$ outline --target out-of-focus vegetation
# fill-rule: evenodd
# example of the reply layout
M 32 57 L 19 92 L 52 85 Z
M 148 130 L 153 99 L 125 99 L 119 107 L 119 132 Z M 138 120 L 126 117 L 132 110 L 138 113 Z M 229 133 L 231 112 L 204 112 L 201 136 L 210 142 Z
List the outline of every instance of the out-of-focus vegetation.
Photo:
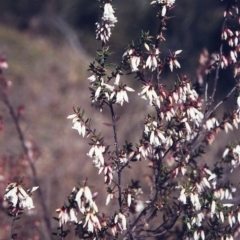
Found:
M 76 37 L 81 45 L 90 55 L 94 55 L 95 50 L 99 48 L 98 44 L 94 39 L 94 33 L 95 23 L 101 14 L 98 5 L 98 1 L 80 0 L 64 1 L 66 0 L 21 0 L 17 1 L 11 0 L 1 0 L 2 4 L 0 12 L 0 21 L 5 24 L 11 27 L 26 31 L 31 31 L 35 34 L 45 35 L 54 39 L 55 43 L 59 43 L 59 36 L 64 36 L 70 44 L 76 44 Z M 219 35 L 221 28 L 220 20 L 222 16 L 222 8 L 221 1 L 216 0 L 212 1 L 205 0 L 201 1 L 194 1 L 182 0 L 172 12 L 173 19 L 169 19 L 168 28 L 165 36 L 168 41 L 167 46 L 163 41 L 162 48 L 164 51 L 180 49 L 184 50 L 181 57 L 181 62 L 182 72 L 187 72 L 189 77 L 195 78 L 195 70 L 198 64 L 198 57 L 203 48 L 207 48 L 210 53 L 217 50 L 219 45 L 220 40 Z M 154 10 L 150 5 L 151 0 L 130 0 L 128 1 L 114 1 L 113 3 L 117 10 L 116 14 L 119 23 L 117 23 L 110 41 L 110 45 L 114 46 L 112 50 L 115 54 L 111 57 L 118 62 L 123 54 L 123 49 L 127 47 L 127 44 L 134 40 L 141 30 L 150 30 L 150 34 L 156 35 L 156 20 Z M 229 86 L 222 83 L 223 92 Z M 75 37 L 71 36 L 74 31 Z M 161 53 L 166 55 L 166 52 Z
M 90 174 L 93 181 L 97 179 L 96 169 L 90 170 L 92 164 L 86 155 L 87 142 L 78 137 L 76 132 L 70 131 L 71 124 L 65 117 L 72 112 L 73 105 L 90 109 L 90 103 L 87 78 L 89 75 L 87 71 L 91 56 L 100 47 L 98 42 L 94 41 L 94 25 L 100 15 L 97 1 L 83 0 L 73 0 L 69 1 L 61 0 L 1 0 L 0 15 L 0 53 L 7 57 L 10 69 L 6 71 L 5 77 L 13 83 L 10 93 L 10 98 L 15 106 L 24 105 L 25 111 L 22 122 L 22 127 L 27 137 L 35 142 L 39 150 L 39 157 L 36 164 L 48 208 L 50 214 L 54 215 L 54 210 L 62 205 L 63 201 L 73 186 L 82 181 Z M 165 49 L 173 50 L 184 49 L 180 60 L 182 68 L 179 72 L 186 73 L 194 80 L 199 54 L 205 46 L 210 52 L 216 50 L 219 45 L 221 6 L 220 1 L 210 1 L 206 0 L 198 1 L 181 0 L 178 7 L 173 11 L 175 20 L 170 20 L 166 34 L 168 45 Z M 141 30 L 151 29 L 151 34 L 155 34 L 156 27 L 154 14 L 148 0 L 115 1 L 114 3 L 117 9 L 116 14 L 119 20 L 114 30 L 110 45 L 114 46 L 113 50 L 116 54 L 112 56 L 115 61 L 120 60 L 124 49 Z M 0 106 L 1 115 L 3 116 L 4 130 L 1 134 L 0 141 L 1 156 L 18 155 L 20 151 L 19 143 L 11 121 L 5 108 Z M 143 119 L 143 105 L 137 100 L 134 112 L 126 106 L 126 112 L 119 122 L 119 129 L 122 143 L 127 135 L 132 141 L 137 136 L 128 136 L 128 127 L 126 123 L 136 121 L 136 130 L 140 124 L 139 119 Z M 104 114 L 95 115 L 86 111 L 86 115 L 90 116 L 93 120 L 93 124 L 103 125 L 102 132 L 112 139 L 105 124 L 108 116 Z M 99 196 L 99 205 L 105 205 L 105 196 Z M 11 164 L 6 162 L 2 171 L 7 171 Z M 0 229 L 0 236 L 5 236 L 6 228 L 3 233 Z M 27 169 L 26 176 L 30 178 L 31 174 Z M 128 84 L 133 85 L 134 81 Z M 145 183 L 145 188 L 149 187 Z M 143 170 L 141 174 L 145 174 Z
M 0 18 L 3 23 L 25 30 L 33 27 L 35 23 L 43 18 L 58 16 L 68 23 L 72 27 L 73 27 L 80 37 L 80 41 L 83 42 L 85 47 L 93 51 L 97 48 L 95 45 L 89 44 L 89 38 L 92 39 L 93 32 L 95 23 L 100 15 L 98 7 L 98 1 L 80 0 L 64 1 L 66 0 L 21 0 L 17 1 L 11 0 L 1 0 Z M 193 57 L 206 46 L 209 50 L 216 50 L 219 42 L 220 21 L 222 7 L 220 1 L 194 1 L 182 0 L 177 6 L 173 13 L 175 20 L 170 22 L 168 26 L 167 37 L 170 43 L 169 49 L 182 48 L 186 51 L 186 57 L 190 51 Z M 154 9 L 149 6 L 150 0 L 130 0 L 128 1 L 115 1 L 114 3 L 117 9 L 116 14 L 119 20 L 119 24 L 117 24 L 113 37 L 111 41 L 117 52 L 126 47 L 126 43 L 131 41 L 141 30 L 151 29 L 153 35 L 156 30 L 156 19 L 154 13 Z M 186 66 L 189 66 L 187 62 Z

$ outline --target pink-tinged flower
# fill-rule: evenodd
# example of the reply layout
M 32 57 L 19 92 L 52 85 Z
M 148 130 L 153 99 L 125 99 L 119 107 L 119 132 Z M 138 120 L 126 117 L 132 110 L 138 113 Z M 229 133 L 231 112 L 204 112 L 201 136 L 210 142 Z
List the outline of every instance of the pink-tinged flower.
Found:
M 169 62 L 168 62 L 170 70 L 173 71 L 173 67 L 178 68 L 180 68 L 180 65 L 178 61 L 177 60 L 177 55 L 181 53 L 182 51 L 183 50 L 178 50 L 174 52 L 175 53 L 170 54 L 169 58 Z
M 8 64 L 5 58 L 0 58 L 0 69 L 2 70 L 3 69 L 7 69 L 8 68 Z
M 59 214 L 58 218 L 59 220 L 59 226 L 62 227 L 62 226 L 70 221 L 70 217 L 66 207 L 63 206 L 62 208 L 56 210 L 56 212 L 60 213 Z
M 59 214 L 58 218 L 59 220 L 59 226 L 61 227 L 65 224 L 69 222 L 73 222 L 77 223 L 78 222 L 77 218 L 76 214 L 77 216 L 76 210 L 73 208 L 68 208 L 64 206 L 63 207 L 56 210 Z
M 87 231 L 89 232 L 93 232 L 101 229 L 101 225 L 98 218 L 95 213 L 91 212 L 86 213 L 85 222 L 83 226 L 84 227 L 88 226 L 87 227 Z
M 126 102 L 130 101 L 128 99 L 127 90 L 128 92 L 132 92 L 136 91 L 131 88 L 126 86 L 124 86 L 120 88 L 116 93 L 116 103 L 120 104 L 122 106 L 125 100 L 125 102 Z

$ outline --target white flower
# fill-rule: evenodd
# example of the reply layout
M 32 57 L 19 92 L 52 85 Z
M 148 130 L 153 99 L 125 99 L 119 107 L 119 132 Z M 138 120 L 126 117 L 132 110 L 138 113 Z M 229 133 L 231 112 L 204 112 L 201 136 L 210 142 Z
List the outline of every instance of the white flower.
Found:
M 121 231 L 125 230 L 127 229 L 126 225 L 127 225 L 126 221 L 126 217 L 121 213 L 119 213 L 115 216 L 114 221 L 114 223 L 117 223 Z
M 204 117 L 203 113 L 198 110 L 192 106 L 191 106 L 187 109 L 187 112 L 188 118 L 189 116 L 191 120 L 194 121 L 194 122 L 198 127 L 199 125 L 203 119 Z
M 159 51 L 159 49 L 155 49 L 153 53 L 150 53 L 147 59 L 146 63 L 146 67 L 147 67 L 153 71 L 157 68 L 158 64 L 157 62 Z
M 33 208 L 34 208 L 32 197 L 32 192 L 39 188 L 38 187 L 34 187 L 26 191 L 23 189 L 21 185 L 15 182 L 14 182 L 10 184 L 9 184 L 6 190 L 6 192 L 4 196 L 4 200 L 8 201 L 12 206 L 13 207 L 18 207 L 23 210 L 29 210 Z
M 203 126 L 208 130 L 209 130 L 213 129 L 218 126 L 219 126 L 219 124 L 218 120 L 214 117 L 212 118 L 207 119 L 206 124 Z
M 142 91 L 137 95 L 140 95 L 143 99 L 148 100 L 149 100 L 149 104 L 151 107 L 154 103 L 155 104 L 160 108 L 160 100 L 153 86 L 149 83 L 150 84 L 144 84 L 142 88 Z
M 113 177 L 113 171 L 110 165 L 105 164 L 104 166 L 100 166 L 99 169 L 99 175 L 103 170 L 104 174 L 104 182 L 108 184 L 111 184 Z
M 58 218 L 59 220 L 59 226 L 61 227 L 65 224 L 70 221 L 70 217 L 68 213 L 67 208 L 63 206 L 62 208 L 56 210 L 56 212 L 60 213 L 59 214 Z
M 226 148 L 224 152 L 222 157 L 225 158 L 228 154 L 230 150 L 229 148 Z
M 169 7 L 171 7 L 175 2 L 175 0 L 155 0 L 150 3 L 152 4 L 157 4 L 157 3 L 161 4 L 165 4 Z
M 96 23 L 96 39 L 99 39 L 105 43 L 108 41 L 111 35 L 111 30 L 115 25 L 116 21 L 117 23 L 117 19 L 114 15 L 114 11 L 110 3 L 105 3 L 104 7 L 104 11 L 103 16 L 100 22 L 98 23 Z
M 18 200 L 17 191 L 18 191 L 17 187 L 14 187 L 8 191 L 7 192 L 6 194 L 5 192 L 4 199 L 5 200 L 11 203 L 13 207 L 16 207 Z
M 201 209 L 201 205 L 199 199 L 199 197 L 197 193 L 191 193 L 190 196 L 191 201 L 193 205 L 195 208 L 195 210 L 200 210 Z
M 96 77 L 94 73 L 93 75 L 88 78 L 88 79 L 91 83 L 96 81 L 97 78 Z
M 115 194 L 112 193 L 108 194 L 108 195 L 106 199 L 106 204 L 107 206 L 109 202 L 111 202 L 109 201 L 113 199 L 114 195 Z
M 81 120 L 78 116 L 78 114 L 74 113 L 76 114 L 72 114 L 67 117 L 67 119 L 72 119 L 73 125 L 72 129 L 74 129 L 78 131 L 79 135 L 82 135 L 84 137 L 86 133 L 86 128 L 85 123 L 81 121 Z
M 89 187 L 87 186 L 83 186 L 85 187 L 80 188 L 75 197 L 75 202 L 76 200 L 79 209 L 82 214 L 86 213 L 91 208 L 95 211 L 93 212 L 98 212 L 98 209 L 96 204 L 93 200 L 93 196 Z
M 130 207 L 132 200 L 131 194 L 128 194 L 127 197 L 127 203 L 128 207 Z
M 117 19 L 114 15 L 115 11 L 113 9 L 111 4 L 109 3 L 105 3 L 104 7 L 104 11 L 102 19 L 108 23 L 111 27 L 112 27 L 116 26 L 114 25 L 117 21 Z
M 86 227 L 87 224 L 87 228 L 88 232 L 93 232 L 95 230 L 100 230 L 101 228 L 101 226 L 98 218 L 94 213 L 91 212 L 87 213 L 87 214 L 85 218 L 85 225 L 84 223 L 83 227 Z
M 180 193 L 180 195 L 178 199 L 180 201 L 184 204 L 186 204 L 187 200 L 185 192 L 185 189 L 183 188 Z
M 237 103 L 239 109 L 240 107 L 240 96 L 237 97 Z
M 64 206 L 63 207 L 56 210 L 59 214 L 58 218 L 59 220 L 59 226 L 61 227 L 65 224 L 69 222 L 73 222 L 77 223 L 78 222 L 76 210 L 73 208 L 68 208 Z
M 128 103 L 128 98 L 127 91 L 131 92 L 135 92 L 134 91 L 132 88 L 125 86 L 121 88 L 119 88 L 121 89 L 117 91 L 116 96 L 116 103 L 120 104 L 122 106 L 125 100 L 126 103 L 127 101 Z
M 32 198 L 28 195 L 26 197 L 22 198 L 19 204 L 19 207 L 22 209 L 30 210 L 30 209 L 34 208 L 33 202 Z
M 103 167 L 104 165 L 104 159 L 103 154 L 105 151 L 105 146 L 100 144 L 100 142 L 96 142 L 96 144 L 94 145 L 92 145 L 92 147 L 87 155 L 92 158 L 95 157 L 96 159 L 94 160 L 98 160 L 101 164 Z
M 182 50 L 178 50 L 176 51 L 169 56 L 169 67 L 171 71 L 173 71 L 173 67 L 178 68 L 180 68 L 180 65 L 176 58 L 178 57 L 176 56 L 182 52 Z
M 213 218 L 213 214 L 217 213 L 216 212 L 216 203 L 213 199 L 211 206 L 211 215 Z
M 77 223 L 78 222 L 76 210 L 74 208 L 70 208 L 69 213 L 69 220 L 70 222 L 74 222 Z
M 139 70 L 138 67 L 140 63 L 140 57 L 138 56 L 131 56 L 130 59 L 130 64 L 132 73 L 133 72 L 137 72 Z
M 120 75 L 119 72 L 116 76 L 114 84 L 117 85 L 119 85 L 120 79 Z

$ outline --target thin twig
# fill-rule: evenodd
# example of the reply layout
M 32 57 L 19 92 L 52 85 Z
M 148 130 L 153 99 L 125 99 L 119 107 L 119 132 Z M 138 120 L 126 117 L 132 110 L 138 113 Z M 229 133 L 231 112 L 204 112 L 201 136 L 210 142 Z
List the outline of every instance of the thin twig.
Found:
M 219 50 L 219 62 L 218 62 L 215 74 L 213 90 L 212 94 L 210 98 L 210 103 L 208 105 L 208 110 L 207 115 L 209 115 L 208 112 L 209 112 L 214 101 L 214 98 L 216 93 L 219 77 L 219 73 L 221 65 L 221 62 L 223 54 L 223 43 L 221 43 Z M 225 17 L 222 25 L 222 31 L 223 31 L 226 25 L 227 19 L 227 17 Z
M 17 215 L 17 213 L 14 213 L 14 214 L 11 226 L 11 239 L 13 240 L 14 238 L 14 227 Z
M 122 194 L 121 185 L 121 170 L 122 170 L 120 165 L 119 158 L 119 154 L 118 139 L 117 135 L 116 118 L 115 113 L 113 108 L 113 104 L 111 103 L 110 102 L 109 106 L 112 118 L 112 124 L 114 136 L 115 147 L 116 151 L 117 161 L 117 166 L 118 172 L 117 170 L 118 178 L 118 185 L 117 183 L 119 193 L 118 198 L 119 206 L 121 212 L 122 198 L 121 192 Z
M 223 100 L 221 100 L 208 114 L 208 116 L 210 116 L 212 112 L 216 111 L 216 110 L 223 102 L 227 100 L 236 89 L 236 86 L 234 86 L 226 96 Z

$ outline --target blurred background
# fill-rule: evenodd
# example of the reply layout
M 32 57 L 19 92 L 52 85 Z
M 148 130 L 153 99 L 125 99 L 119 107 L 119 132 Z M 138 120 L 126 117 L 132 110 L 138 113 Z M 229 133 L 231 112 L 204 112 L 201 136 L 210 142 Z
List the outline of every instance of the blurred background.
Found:
M 6 57 L 10 68 L 4 72 L 4 77 L 13 83 L 8 96 L 16 109 L 20 106 L 24 108 L 21 125 L 26 137 L 35 146 L 36 156 L 36 167 L 50 218 L 57 215 L 54 210 L 61 207 L 74 186 L 78 186 L 88 177 L 90 185 L 94 185 L 93 192 L 104 192 L 103 178 L 97 174 L 97 169 L 93 168 L 92 163 L 86 154 L 89 150 L 88 139 L 82 139 L 75 130 L 71 130 L 71 121 L 66 119 L 68 115 L 73 113 L 72 106 L 79 107 L 86 109 L 86 117 L 92 117 L 93 125 L 104 135 L 106 143 L 111 143 L 113 139 L 113 132 L 102 123 L 110 122 L 109 113 L 106 108 L 101 113 L 91 107 L 87 78 L 91 75 L 87 71 L 89 64 L 94 58 L 96 50 L 100 49 L 101 45 L 95 38 L 95 25 L 102 13 L 99 7 L 99 2 L 94 0 L 0 0 L 0 55 Z M 162 78 L 163 84 L 172 84 L 178 74 L 185 74 L 195 82 L 199 55 L 205 47 L 210 53 L 219 50 L 222 18 L 224 4 L 219 0 L 210 1 L 206 0 L 196 1 L 181 0 L 176 2 L 176 7 L 171 13 L 173 17 L 169 21 L 165 35 L 167 41 L 161 44 L 161 52 L 163 56 L 168 54 L 169 50 L 173 51 L 183 49 L 180 59 L 181 69 L 176 71 L 172 74 L 166 73 Z M 153 35 L 157 32 L 158 24 L 156 17 L 156 9 L 150 5 L 150 0 L 113 1 L 118 20 L 109 44 L 113 53 L 111 60 L 118 63 L 127 46 L 137 35 L 141 30 L 148 31 Z M 6 186 L 5 184 L 13 179 L 14 175 L 24 176 L 28 187 L 32 186 L 30 169 L 22 154 L 22 150 L 11 119 L 6 108 L 0 103 L 0 113 L 2 117 L 4 126 L 3 130 L 0 134 L 0 149 L 1 201 Z M 118 130 L 121 144 L 126 140 L 137 142 L 141 135 L 140 128 L 146 112 L 152 109 L 142 100 L 130 94 L 130 105 L 124 104 L 124 108 L 116 107 L 117 114 L 121 117 L 118 123 Z M 27 222 L 28 226 L 34 226 L 29 234 L 29 227 L 18 227 L 22 239 L 43 239 L 40 206 L 36 204 L 37 219 L 35 214 L 28 217 L 22 217 L 26 220 L 32 217 L 33 221 Z M 228 92 L 234 82 L 232 78 L 226 79 L 229 72 L 225 72 L 221 80 L 217 101 Z M 5 228 L 0 228 L 0 239 L 8 239 L 11 220 L 6 214 L 1 213 L 0 222 Z M 138 166 L 134 165 L 126 172 L 134 179 L 145 175 L 148 171 L 144 162 Z M 212 146 L 210 156 L 214 157 L 229 140 L 222 137 L 222 141 Z M 139 92 L 141 87 L 137 85 L 135 80 L 131 76 L 122 80 Z M 104 211 L 106 195 L 99 195 L 96 201 L 99 207 Z M 147 196 L 149 192 L 147 182 L 141 182 L 143 189 Z M 52 221 L 53 229 L 57 227 L 58 222 Z M 35 191 L 35 200 L 37 195 Z

